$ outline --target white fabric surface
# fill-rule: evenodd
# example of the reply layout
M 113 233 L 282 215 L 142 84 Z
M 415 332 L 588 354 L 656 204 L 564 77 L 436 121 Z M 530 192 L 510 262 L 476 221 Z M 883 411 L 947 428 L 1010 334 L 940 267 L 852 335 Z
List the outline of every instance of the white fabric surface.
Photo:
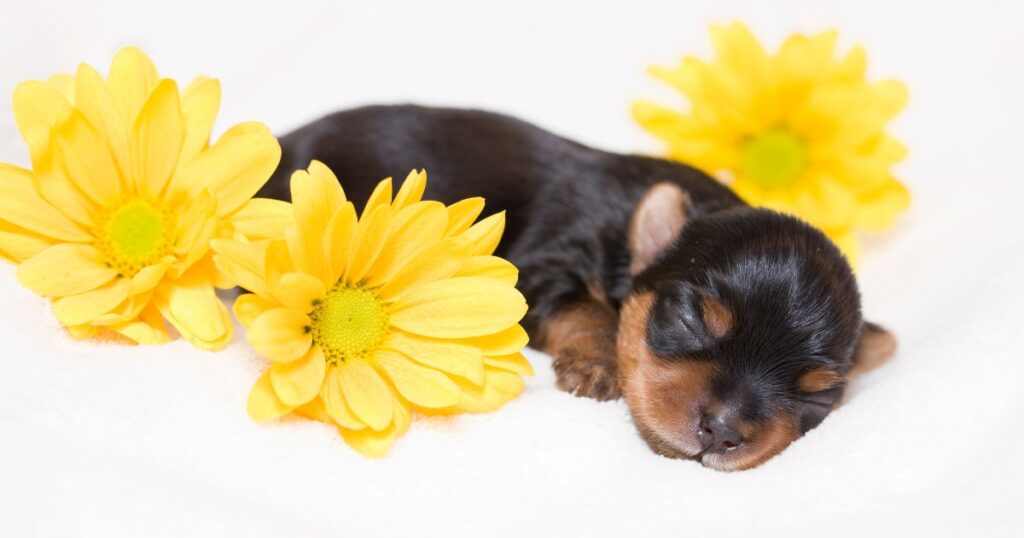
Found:
M 595 3 L 517 2 L 513 5 L 375 2 L 306 3 L 66 2 L 2 0 L 0 23 L 0 93 L 8 95 L 17 81 L 70 70 L 82 59 L 103 70 L 119 45 L 134 43 L 151 53 L 163 73 L 184 81 L 201 72 L 221 78 L 225 96 L 217 131 L 244 119 L 261 119 L 280 133 L 325 112 L 364 103 L 405 101 L 491 108 L 521 116 L 584 142 L 622 151 L 657 151 L 658 145 L 630 121 L 627 108 L 634 97 L 676 98 L 643 73 L 649 63 L 674 63 L 683 52 L 708 52 L 707 23 L 742 19 L 771 44 L 791 31 L 839 27 L 844 46 L 858 41 L 868 46 L 871 76 L 901 76 L 911 88 L 911 104 L 892 129 L 911 147 L 911 158 L 897 169 L 914 193 L 914 205 L 891 234 L 870 241 L 860 272 L 867 315 L 895 330 L 902 346 L 895 361 L 858 381 L 845 405 L 782 455 L 753 471 L 728 475 L 653 455 L 635 435 L 624 405 L 577 399 L 556 390 L 546 356 L 530 354 L 538 374 L 521 397 L 493 415 L 417 420 L 385 459 L 367 460 L 348 449 L 332 429 L 307 420 L 257 425 L 244 412 L 246 394 L 264 365 L 240 336 L 222 354 L 203 353 L 178 342 L 161 347 L 136 348 L 75 342 L 63 335 L 44 301 L 18 285 L 11 265 L 0 266 L 0 536 L 513 536 L 556 535 L 703 536 L 1024 535 L 1024 389 L 1024 347 L 1021 343 L 1024 255 L 1022 223 L 1024 48 L 1019 28 L 1022 13 L 1013 2 L 711 2 L 700 5 L 632 0 L 612 9 Z M 23 163 L 28 159 L 7 106 L 0 107 L 0 161 Z

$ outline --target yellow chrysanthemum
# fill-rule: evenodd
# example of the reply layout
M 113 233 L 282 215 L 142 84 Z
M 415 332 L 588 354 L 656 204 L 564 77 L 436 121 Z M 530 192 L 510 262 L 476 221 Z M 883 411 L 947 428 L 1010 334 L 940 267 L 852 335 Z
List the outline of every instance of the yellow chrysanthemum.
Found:
M 82 64 L 75 75 L 59 74 L 44 82 L 27 80 L 16 87 L 13 100 L 16 122 L 30 150 L 32 170 L 0 163 L 0 256 L 17 264 L 20 283 L 53 301 L 55 316 L 78 337 L 92 336 L 106 329 L 142 344 L 167 342 L 166 320 L 189 342 L 204 349 L 222 349 L 232 338 L 233 323 L 216 294 L 213 286 L 229 287 L 233 285 L 214 269 L 209 243 L 211 237 L 240 235 L 256 239 L 279 234 L 292 218 L 289 206 L 282 202 L 250 198 L 266 181 L 280 160 L 280 147 L 265 125 L 247 122 L 230 128 L 214 145 L 209 146 L 210 131 L 220 104 L 219 81 L 199 76 L 180 96 L 175 80 L 161 79 L 149 58 L 135 47 L 118 51 L 106 80 L 92 67 Z
M 646 102 L 635 103 L 633 113 L 640 124 L 669 145 L 669 157 L 693 164 L 724 180 L 747 202 L 798 215 L 823 230 L 853 259 L 857 245 L 855 230 L 884 230 L 910 202 L 906 188 L 890 174 L 890 167 L 907 155 L 904 146 L 885 133 L 885 126 L 905 105 L 907 92 L 903 84 L 891 79 L 870 85 L 865 79 L 866 57 L 862 47 L 855 47 L 842 59 L 835 58 L 837 33 L 832 31 L 813 36 L 795 35 L 786 40 L 776 55 L 768 56 L 753 35 L 742 24 L 735 23 L 726 27 L 712 27 L 712 39 L 718 58 L 710 64 L 689 56 L 674 68 L 652 68 L 652 74 L 685 94 L 691 107 L 684 113 Z
M 364 455 L 382 455 L 410 424 L 412 408 L 426 414 L 491 411 L 518 395 L 524 387 L 521 375 L 533 374 L 529 364 L 520 353 L 529 338 L 518 323 L 527 310 L 524 298 L 514 287 L 519 273 L 511 263 L 492 255 L 504 229 L 504 213 L 498 213 L 473 224 L 485 204 L 481 198 L 468 199 L 447 207 L 436 201 L 421 201 L 427 174 L 411 172 L 392 202 L 391 179 L 379 183 L 359 218 L 332 171 L 315 160 L 307 170 L 292 175 L 291 190 L 295 221 L 281 240 L 257 241 L 214 240 L 215 264 L 253 293 L 240 296 L 233 307 L 253 347 L 273 362 L 249 393 L 248 412 L 256 420 L 271 420 L 292 412 L 336 425 L 345 441 Z

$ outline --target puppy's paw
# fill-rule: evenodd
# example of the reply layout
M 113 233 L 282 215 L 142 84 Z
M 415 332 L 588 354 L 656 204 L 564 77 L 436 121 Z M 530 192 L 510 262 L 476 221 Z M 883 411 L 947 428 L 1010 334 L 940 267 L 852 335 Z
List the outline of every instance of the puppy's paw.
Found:
M 595 357 L 584 354 L 577 350 L 564 350 L 553 357 L 553 365 L 557 378 L 557 385 L 560 389 L 580 397 L 586 397 L 601 401 L 618 399 L 622 396 L 616 364 L 614 358 Z

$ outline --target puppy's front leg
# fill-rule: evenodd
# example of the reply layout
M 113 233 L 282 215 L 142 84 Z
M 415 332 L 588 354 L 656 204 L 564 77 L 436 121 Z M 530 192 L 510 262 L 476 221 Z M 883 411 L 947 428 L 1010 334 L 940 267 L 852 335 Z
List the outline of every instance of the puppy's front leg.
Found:
M 602 400 L 618 399 L 622 396 L 616 354 L 616 340 L 618 317 L 614 309 L 605 303 L 594 300 L 586 300 L 565 307 L 549 318 L 543 330 L 542 349 L 552 357 L 558 388 L 578 396 Z

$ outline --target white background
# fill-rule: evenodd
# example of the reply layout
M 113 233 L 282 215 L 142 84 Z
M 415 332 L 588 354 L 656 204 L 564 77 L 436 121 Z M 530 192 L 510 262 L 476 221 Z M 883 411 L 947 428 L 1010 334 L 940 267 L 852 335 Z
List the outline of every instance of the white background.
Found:
M 678 99 L 644 73 L 650 63 L 673 64 L 683 53 L 709 54 L 708 23 L 740 19 L 773 47 L 790 32 L 840 28 L 842 48 L 862 42 L 868 49 L 872 78 L 899 76 L 910 86 L 911 103 L 892 129 L 912 150 L 897 172 L 914 193 L 913 206 L 890 235 L 870 240 L 860 271 L 867 315 L 895 329 L 902 344 L 896 361 L 859 382 L 845 406 L 775 460 L 752 472 L 723 474 L 651 455 L 633 432 L 624 405 L 575 399 L 554 389 L 546 356 L 530 355 L 538 373 L 522 397 L 494 415 L 418 420 L 385 460 L 366 461 L 355 454 L 325 425 L 296 420 L 274 425 L 255 425 L 244 414 L 245 393 L 264 365 L 240 338 L 223 354 L 200 353 L 181 343 L 141 349 L 70 342 L 59 330 L 43 301 L 17 285 L 12 267 L 0 264 L 0 536 L 304 535 L 309 536 L 738 535 L 1023 535 L 1024 347 L 1020 342 L 1024 243 L 1020 199 L 1024 192 L 1024 49 L 1019 2 L 627 1 L 613 6 L 590 2 L 248 2 L 1 1 L 0 10 L 0 94 L 9 95 L 17 81 L 73 70 L 83 60 L 104 71 L 120 45 L 138 44 L 152 56 L 163 74 L 185 83 L 199 73 L 221 78 L 224 100 L 217 131 L 241 120 L 261 119 L 279 134 L 327 112 L 364 103 L 405 102 L 483 107 L 517 115 L 580 141 L 614 150 L 652 152 L 660 148 L 628 116 L 633 98 Z M 7 105 L 0 108 L 0 160 L 24 165 L 28 159 Z

